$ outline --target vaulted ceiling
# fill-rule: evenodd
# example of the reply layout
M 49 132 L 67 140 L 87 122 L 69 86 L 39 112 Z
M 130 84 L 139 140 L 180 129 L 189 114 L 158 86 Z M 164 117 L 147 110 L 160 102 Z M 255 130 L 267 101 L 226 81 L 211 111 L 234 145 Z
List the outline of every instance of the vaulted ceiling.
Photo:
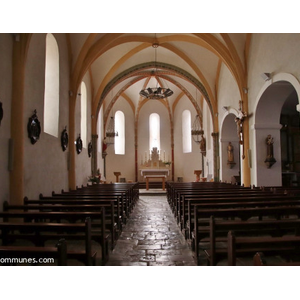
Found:
M 212 113 L 217 111 L 217 90 L 220 71 L 222 66 L 227 67 L 235 80 L 240 91 L 246 86 L 246 70 L 247 52 L 252 34 L 208 34 L 174 33 L 170 34 L 164 33 L 128 33 L 124 34 L 114 33 L 107 34 L 103 33 L 72 33 L 68 34 L 69 48 L 72 59 L 72 70 L 71 87 L 77 91 L 84 76 L 90 76 L 93 94 L 92 114 L 97 115 L 102 104 L 107 117 L 114 103 L 120 99 L 124 99 L 129 102 L 135 114 L 146 101 L 139 94 L 140 90 L 149 87 L 163 86 L 172 89 L 175 94 L 162 101 L 170 111 L 182 97 L 188 97 L 198 111 L 202 99 L 206 100 Z M 159 45 L 154 49 L 153 44 Z

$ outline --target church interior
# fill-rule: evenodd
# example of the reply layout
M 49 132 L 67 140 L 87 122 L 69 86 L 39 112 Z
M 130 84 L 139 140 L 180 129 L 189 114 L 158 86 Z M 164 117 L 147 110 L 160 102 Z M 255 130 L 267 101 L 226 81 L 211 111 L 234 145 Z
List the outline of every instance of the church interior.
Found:
M 21 257 L 16 247 L 23 247 L 23 258 L 27 249 L 32 257 L 34 247 L 43 249 L 44 257 L 54 257 L 57 265 L 68 265 L 69 256 L 80 261 L 79 265 L 127 266 L 207 266 L 300 265 L 299 249 L 300 139 L 300 62 L 299 57 L 300 37 L 298 33 L 128 33 L 0 33 L 0 178 L 1 184 L 0 203 L 1 257 Z M 37 232 L 38 238 L 30 236 L 34 246 L 21 243 L 5 252 L 11 238 L 16 239 L 31 230 Z M 64 235 L 73 240 L 80 239 L 85 246 L 85 253 L 78 253 L 61 239 Z M 41 238 L 46 230 L 53 242 L 53 232 L 45 228 L 45 219 L 57 234 L 57 242 L 53 248 Z M 70 221 L 61 227 L 60 214 Z M 27 219 L 26 227 L 16 234 L 20 224 Z M 248 248 L 250 243 L 258 246 L 253 254 Z M 89 240 L 101 240 L 99 245 L 89 244 Z M 250 253 L 245 260 L 238 258 L 245 252 Z M 130 256 L 131 261 L 119 252 L 119 248 Z M 38 258 L 43 255 L 35 249 Z

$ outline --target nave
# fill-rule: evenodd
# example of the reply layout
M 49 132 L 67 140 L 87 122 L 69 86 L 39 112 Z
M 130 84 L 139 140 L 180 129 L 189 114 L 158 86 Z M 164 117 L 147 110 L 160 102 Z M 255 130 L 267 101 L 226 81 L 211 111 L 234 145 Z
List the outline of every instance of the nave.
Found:
M 157 189 L 146 195 L 141 194 L 137 203 L 117 242 L 115 247 L 110 256 L 107 266 L 195 266 L 193 254 L 179 228 L 173 215 L 165 195 L 161 195 Z

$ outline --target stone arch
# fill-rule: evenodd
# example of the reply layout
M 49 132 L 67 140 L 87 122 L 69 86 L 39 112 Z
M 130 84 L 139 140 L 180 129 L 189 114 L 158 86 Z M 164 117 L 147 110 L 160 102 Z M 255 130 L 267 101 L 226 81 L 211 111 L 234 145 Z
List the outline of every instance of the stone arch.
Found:
M 239 114 L 234 108 L 229 108 L 222 120 L 221 126 L 220 144 L 220 176 L 222 181 L 231 182 L 233 176 L 240 176 L 240 166 L 241 168 L 240 159 L 240 151 L 239 138 L 237 134 L 236 124 L 235 121 L 235 117 Z M 228 160 L 227 149 L 229 142 L 231 143 L 233 147 L 234 159 L 235 165 L 231 164 L 228 164 Z
M 259 93 L 256 102 L 254 116 L 254 124 L 252 129 L 254 130 L 253 173 L 254 178 L 252 180 L 255 185 L 260 186 L 282 186 L 281 147 L 281 141 L 280 130 L 282 126 L 280 123 L 280 117 L 282 108 L 285 102 L 292 93 L 294 93 L 298 99 L 297 103 L 299 103 L 300 85 L 297 79 L 290 74 L 284 73 L 275 74 L 272 79 L 266 82 Z M 273 149 L 274 147 L 274 158 L 276 159 L 276 163 L 270 168 L 265 164 L 266 154 L 266 138 L 270 134 L 274 140 Z M 295 108 L 296 110 L 299 106 L 299 104 Z

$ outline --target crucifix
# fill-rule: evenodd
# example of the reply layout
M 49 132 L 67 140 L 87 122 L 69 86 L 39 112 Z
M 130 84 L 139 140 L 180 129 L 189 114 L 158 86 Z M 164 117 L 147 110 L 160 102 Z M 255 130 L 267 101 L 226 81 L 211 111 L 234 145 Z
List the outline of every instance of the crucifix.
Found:
M 244 151 L 244 138 L 243 127 L 243 123 L 245 119 L 248 115 L 243 110 L 243 102 L 241 99 L 239 102 L 239 106 L 238 115 L 235 119 L 235 120 L 237 127 L 237 133 L 239 140 L 239 144 L 242 145 L 243 152 L 242 157 L 243 160 L 245 158 Z

